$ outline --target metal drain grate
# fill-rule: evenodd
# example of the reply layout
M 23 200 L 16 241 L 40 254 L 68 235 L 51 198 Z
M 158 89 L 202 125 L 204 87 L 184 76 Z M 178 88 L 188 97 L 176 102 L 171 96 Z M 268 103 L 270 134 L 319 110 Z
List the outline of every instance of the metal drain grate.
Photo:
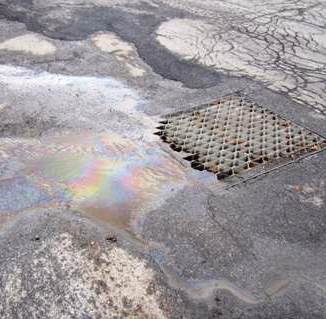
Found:
M 159 131 L 155 133 L 175 151 L 187 153 L 185 159 L 191 161 L 191 166 L 196 169 L 209 171 L 215 173 L 219 179 L 238 174 L 246 170 L 262 164 L 278 164 L 299 158 L 303 154 L 320 150 L 326 146 L 326 141 L 320 136 L 288 120 L 282 118 L 270 111 L 240 96 L 227 96 L 217 101 L 188 110 L 167 115 L 165 120 L 160 122 Z

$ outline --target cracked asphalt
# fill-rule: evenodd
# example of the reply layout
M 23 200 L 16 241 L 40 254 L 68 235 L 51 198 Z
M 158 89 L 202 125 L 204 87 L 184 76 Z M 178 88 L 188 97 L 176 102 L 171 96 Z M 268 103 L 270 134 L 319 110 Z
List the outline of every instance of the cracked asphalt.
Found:
M 237 92 L 281 116 L 325 137 L 326 95 L 326 4 L 319 0 L 255 1 L 139 0 L 0 0 L 0 318 L 264 318 L 326 318 L 326 152 L 321 150 L 250 179 L 218 180 L 213 173 L 195 170 L 155 134 L 160 121 L 169 113 L 194 107 Z

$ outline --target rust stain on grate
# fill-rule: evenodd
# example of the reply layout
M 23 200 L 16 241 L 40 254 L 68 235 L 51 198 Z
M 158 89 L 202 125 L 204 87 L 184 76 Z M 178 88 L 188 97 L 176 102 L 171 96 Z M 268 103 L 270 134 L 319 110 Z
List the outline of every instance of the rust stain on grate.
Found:
M 191 162 L 192 167 L 199 170 L 205 170 L 215 173 L 219 179 L 238 174 L 244 171 L 260 165 L 269 164 L 278 164 L 294 160 L 305 154 L 318 151 L 326 147 L 326 140 L 322 137 L 309 130 L 279 116 L 267 109 L 240 96 L 234 95 L 225 97 L 211 103 L 199 106 L 189 110 L 167 115 L 158 128 L 159 132 L 154 133 L 160 136 L 163 141 L 169 144 L 172 149 L 178 152 L 183 152 L 187 155 L 185 159 Z

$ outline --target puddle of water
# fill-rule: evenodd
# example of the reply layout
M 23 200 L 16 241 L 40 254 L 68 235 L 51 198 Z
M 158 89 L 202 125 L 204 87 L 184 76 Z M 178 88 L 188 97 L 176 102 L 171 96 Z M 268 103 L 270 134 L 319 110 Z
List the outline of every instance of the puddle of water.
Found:
M 185 173 L 186 169 L 154 143 L 136 142 L 114 134 L 87 134 L 71 135 L 44 138 L 41 140 L 3 139 L 4 143 L 1 148 L 8 158 L 24 160 L 26 177 L 17 184 L 17 177 L 10 179 L 9 196 L 16 193 L 17 201 L 3 201 L 4 211 L 8 215 L 0 215 L 0 224 L 3 216 L 5 222 L 6 218 L 20 209 L 68 204 L 79 209 L 89 216 L 109 223 L 127 234 L 132 234 L 132 239 L 149 254 L 165 274 L 171 287 L 185 291 L 193 300 L 202 300 L 213 306 L 214 295 L 218 289 L 225 290 L 246 303 L 253 304 L 261 301 L 248 291 L 223 278 L 201 281 L 187 281 L 181 278 L 166 263 L 167 253 L 161 244 L 144 242 L 137 234 L 137 228 L 144 214 L 162 203 L 177 190 L 190 182 Z M 6 184 L 1 181 L 0 187 L 9 188 Z M 16 207 L 7 207 L 9 202 Z
M 91 134 L 82 134 L 80 135 L 69 135 L 32 141 L 13 140 L 5 147 L 6 153 L 9 157 L 18 155 L 26 167 L 24 172 L 40 192 L 54 193 L 54 190 L 60 189 L 63 194 L 60 198 L 89 215 L 108 222 L 117 227 L 134 233 L 143 214 L 159 205 L 168 197 L 173 195 L 175 190 L 180 189 L 186 183 L 184 168 L 176 161 L 171 158 L 153 143 L 134 142 L 114 134 L 95 135 Z M 51 196 L 43 200 L 42 207 L 45 201 L 53 206 L 53 200 Z M 38 201 L 34 201 L 31 205 L 38 206 Z M 22 203 L 29 203 L 26 199 L 22 199 Z M 10 207 L 5 211 L 13 211 Z

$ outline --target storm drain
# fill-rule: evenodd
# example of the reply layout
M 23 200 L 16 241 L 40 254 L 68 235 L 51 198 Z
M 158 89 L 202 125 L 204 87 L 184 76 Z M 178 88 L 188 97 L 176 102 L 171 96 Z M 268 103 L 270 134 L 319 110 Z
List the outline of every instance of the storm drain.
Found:
M 158 127 L 159 131 L 155 133 L 174 150 L 185 154 L 185 159 L 191 162 L 192 167 L 199 170 L 205 170 L 215 173 L 219 179 L 234 175 L 238 175 L 244 171 L 259 166 L 264 166 L 268 164 L 279 164 L 294 160 L 305 154 L 318 151 L 326 146 L 326 142 L 324 138 L 288 120 L 282 118 L 269 110 L 254 103 L 241 96 L 226 96 L 217 101 L 188 110 L 167 115 Z

